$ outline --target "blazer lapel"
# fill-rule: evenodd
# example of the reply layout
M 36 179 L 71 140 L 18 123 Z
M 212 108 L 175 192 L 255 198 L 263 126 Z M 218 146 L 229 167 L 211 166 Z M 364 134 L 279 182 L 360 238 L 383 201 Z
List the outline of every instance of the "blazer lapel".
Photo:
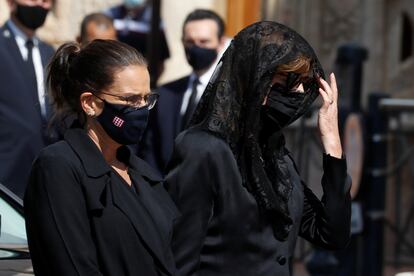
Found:
M 183 92 L 180 93 L 180 98 L 178 110 L 179 118 L 179 129 L 177 133 L 176 132 L 176 136 L 181 132 L 183 131 L 186 126 L 183 123 L 184 116 L 181 115 L 180 110 L 181 112 L 181 107 L 185 92 L 186 92 L 189 85 L 190 80 L 190 76 L 187 76 L 181 84 L 181 88 L 179 89 Z
M 186 92 L 190 78 L 189 76 L 183 78 L 175 85 L 177 85 L 175 89 L 179 93 L 175 93 L 174 95 L 176 99 L 172 105 L 171 103 L 171 105 L 174 110 L 173 109 L 173 114 L 177 114 L 175 116 L 175 120 L 174 125 L 175 123 L 174 137 L 175 137 L 181 132 L 183 127 L 182 123 L 183 117 L 180 112 L 181 112 L 181 107 L 185 92 Z
M 174 268 L 172 265 L 168 265 L 166 256 L 168 252 L 164 244 L 157 226 L 152 219 L 150 214 L 145 206 L 138 200 L 137 195 L 129 191 L 127 187 L 123 187 L 124 183 L 118 183 L 121 181 L 110 168 L 94 143 L 87 135 L 83 129 L 69 129 L 65 134 L 65 139 L 77 154 L 79 156 L 88 178 L 85 182 L 86 198 L 89 210 L 97 210 L 105 208 L 102 202 L 102 195 L 107 189 L 111 189 L 113 204 L 128 218 L 147 249 L 153 256 L 162 269 L 168 274 L 172 274 Z M 133 167 L 140 167 L 146 173 L 140 173 L 143 177 L 147 177 L 159 182 L 161 178 L 156 176 L 152 169 L 147 164 L 135 157 L 127 147 L 121 147 L 117 152 L 119 160 L 129 160 Z
M 157 228 L 146 208 L 136 197 L 132 192 L 121 186 L 123 184 L 117 182 L 116 176 L 112 173 L 111 176 L 111 186 L 113 197 L 113 202 L 125 215 L 130 220 L 138 235 L 142 237 L 142 241 L 146 246 L 147 250 L 152 254 L 154 258 L 167 273 L 171 274 L 171 267 L 166 262 L 166 256 L 165 247 L 164 247 Z
M 8 50 L 8 51 L 13 58 L 13 60 L 17 61 L 19 66 L 24 64 L 24 61 L 19 49 L 13 33 L 11 29 L 7 26 L 7 22 L 2 28 L 2 34 L 6 42 L 6 46 Z
M 26 62 L 23 59 L 13 33 L 6 23 L 1 30 L 2 30 L 2 35 L 5 41 L 5 44 L 7 48 L 8 53 L 12 56 L 12 59 L 15 64 L 16 68 L 24 68 L 28 66 Z M 23 81 L 31 78 L 32 77 L 28 75 L 28 70 L 21 70 L 22 73 L 27 75 L 21 79 L 23 80 Z M 37 95 L 28 95 L 31 97 L 35 97 L 37 100 Z M 31 92 L 33 87 L 29 87 Z
M 43 42 L 39 41 L 39 42 L 38 46 L 41 58 L 41 60 L 43 68 L 46 68 L 49 62 L 52 55 L 53 55 L 53 51 L 52 53 Z
M 162 245 L 164 249 L 168 249 L 170 239 L 169 238 L 169 234 L 172 229 L 172 225 L 169 219 L 170 218 L 169 214 L 164 211 L 163 207 L 163 203 L 158 201 L 158 196 L 150 185 L 145 185 L 145 181 L 143 177 L 137 173 L 133 171 L 130 172 L 131 177 L 138 185 L 138 193 L 142 194 L 139 198 L 140 203 L 147 211 L 150 217 L 152 222 L 156 225 L 157 232 L 162 240 Z

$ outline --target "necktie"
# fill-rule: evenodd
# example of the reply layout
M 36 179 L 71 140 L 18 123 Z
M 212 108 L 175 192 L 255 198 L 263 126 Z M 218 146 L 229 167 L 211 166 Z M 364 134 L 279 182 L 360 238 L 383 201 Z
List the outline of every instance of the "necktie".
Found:
M 33 97 L 34 102 L 39 110 L 40 114 L 42 115 L 42 119 L 46 119 L 44 117 L 44 113 L 42 109 L 41 105 L 39 101 L 38 94 L 39 93 L 38 89 L 36 73 L 33 61 L 33 50 L 34 44 L 33 40 L 29 39 L 28 39 L 25 44 L 26 47 L 28 51 L 27 59 L 26 61 L 28 76 L 28 81 L 29 85 L 33 88 L 34 94 L 33 92 L 31 96 Z
M 193 80 L 192 87 L 191 96 L 190 96 L 187 108 L 185 113 L 183 117 L 183 124 L 182 122 L 183 129 L 186 128 L 186 127 L 190 120 L 196 108 L 197 104 L 197 87 L 200 83 L 198 78 L 196 78 Z
M 28 51 L 28 54 L 26 62 L 31 83 L 37 92 L 37 80 L 36 77 L 35 69 L 33 61 L 33 49 L 34 45 L 33 40 L 29 39 L 28 39 L 25 44 L 26 47 Z M 37 100 L 37 93 L 36 94 L 35 96 Z

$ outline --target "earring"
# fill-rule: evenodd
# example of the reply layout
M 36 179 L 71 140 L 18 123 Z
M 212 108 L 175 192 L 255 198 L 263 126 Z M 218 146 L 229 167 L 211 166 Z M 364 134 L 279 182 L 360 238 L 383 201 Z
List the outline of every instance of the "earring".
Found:
M 87 113 L 88 116 L 94 116 L 95 115 L 95 111 L 93 110 L 89 110 Z

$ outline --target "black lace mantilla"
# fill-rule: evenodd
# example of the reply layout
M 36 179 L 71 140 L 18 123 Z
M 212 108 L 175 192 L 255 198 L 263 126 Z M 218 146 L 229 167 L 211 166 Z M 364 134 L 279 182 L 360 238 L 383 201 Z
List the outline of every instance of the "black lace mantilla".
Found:
M 264 126 L 261 114 L 262 104 L 271 84 L 272 79 L 279 65 L 288 63 L 300 55 L 311 58 L 311 69 L 309 73 L 309 91 L 296 114 L 291 119 L 291 123 L 306 112 L 319 94 L 316 76 L 324 76 L 321 66 L 312 48 L 301 36 L 291 29 L 278 23 L 265 21 L 252 24 L 241 31 L 233 40 L 221 59 L 206 89 L 190 123 L 190 127 L 196 127 L 206 130 L 223 139 L 229 144 L 237 161 L 245 187 L 253 194 L 263 214 L 271 219 L 275 236 L 279 240 L 286 240 L 292 224 L 288 204 L 292 189 L 289 172 L 283 158 L 285 149 L 283 135 L 279 132 L 269 136 L 270 145 L 261 143 L 259 138 Z

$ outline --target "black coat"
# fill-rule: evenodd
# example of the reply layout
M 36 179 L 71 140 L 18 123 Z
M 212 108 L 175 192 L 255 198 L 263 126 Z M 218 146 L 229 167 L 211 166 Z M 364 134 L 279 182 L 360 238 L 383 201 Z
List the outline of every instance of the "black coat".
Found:
M 293 182 L 293 189 L 289 204 L 290 215 L 293 220 L 293 225 L 287 240 L 283 242 L 275 240 L 270 220 L 262 215 L 255 200 L 242 184 L 241 176 L 234 156 L 228 145 L 222 140 L 206 132 L 194 129 L 190 129 L 177 136 L 176 145 L 171 162 L 170 171 L 166 179 L 166 187 L 182 214 L 174 230 L 173 249 L 179 275 L 247 275 L 251 276 L 268 275 L 290 275 L 289 264 L 294 253 L 295 243 L 299 235 L 316 245 L 329 249 L 342 248 L 347 244 L 350 234 L 350 180 L 347 176 L 345 159 L 338 159 L 324 155 L 324 174 L 322 180 L 324 196 L 321 202 L 302 182 L 289 155 L 285 156 Z
M 98 148 L 82 129 L 71 129 L 66 132 L 65 139 L 44 149 L 34 163 L 25 198 L 26 225 L 30 251 L 36 275 L 88 275 L 109 275 L 113 276 L 128 275 L 175 275 L 175 267 L 170 247 L 173 223 L 178 213 L 173 203 L 161 185 L 161 179 L 145 162 L 134 156 L 128 148 L 124 147 L 118 150 L 119 158 L 128 164 L 133 186 L 129 187 L 113 169 L 107 164 Z
M 141 157 L 149 163 L 161 173 L 165 173 L 166 166 L 172 155 L 174 144 L 174 140 L 181 131 L 182 129 L 182 118 L 180 111 L 184 94 L 188 87 L 190 77 L 186 76 L 172 82 L 159 87 L 157 91 L 160 95 L 156 107 L 150 111 L 150 116 L 147 129 L 139 149 Z
M 13 33 L 6 24 L 0 28 L 0 165 L 0 182 L 10 189 L 20 197 L 23 197 L 29 175 L 31 165 L 34 159 L 39 153 L 41 149 L 49 143 L 49 139 L 47 131 L 47 124 L 41 115 L 36 87 L 34 87 L 28 72 L 26 63 L 23 59 L 20 52 Z M 39 49 L 41 56 L 43 66 L 45 67 L 54 51 L 51 46 L 39 41 Z M 51 110 L 47 106 L 47 111 Z

